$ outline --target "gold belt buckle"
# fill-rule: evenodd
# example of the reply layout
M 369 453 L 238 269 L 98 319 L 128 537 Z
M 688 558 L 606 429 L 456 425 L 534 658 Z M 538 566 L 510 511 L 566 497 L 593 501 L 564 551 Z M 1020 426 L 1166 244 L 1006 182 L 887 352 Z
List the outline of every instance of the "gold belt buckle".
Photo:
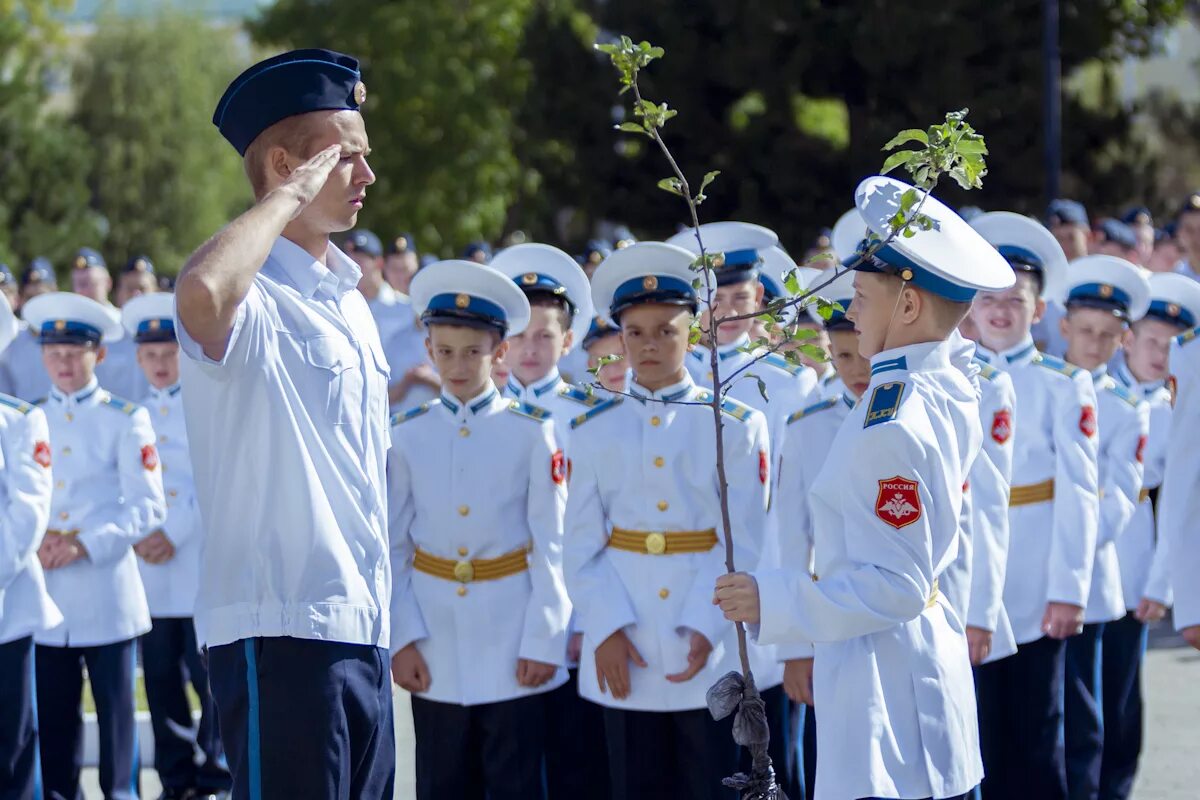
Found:
M 472 562 L 465 560 L 460 560 L 455 563 L 453 572 L 455 579 L 462 583 L 468 583 L 474 580 L 474 568 Z
M 646 551 L 650 554 L 659 555 L 665 553 L 667 543 L 665 535 L 659 532 L 654 532 L 646 535 L 645 540 L 645 545 Z

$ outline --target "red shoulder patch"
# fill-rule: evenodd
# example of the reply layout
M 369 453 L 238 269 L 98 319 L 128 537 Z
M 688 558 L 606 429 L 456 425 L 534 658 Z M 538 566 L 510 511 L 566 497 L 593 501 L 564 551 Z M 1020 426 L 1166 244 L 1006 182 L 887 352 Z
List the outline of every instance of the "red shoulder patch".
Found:
M 1086 437 L 1091 438 L 1095 436 L 1097 432 L 1097 421 L 1095 407 L 1088 405 L 1082 407 L 1079 424 L 1079 429 Z
M 1138 463 L 1144 463 L 1144 455 L 1148 440 L 1148 436 L 1144 435 L 1141 435 L 1138 440 L 1135 455 Z
M 759 456 L 759 472 L 760 482 L 765 485 L 767 484 L 769 476 L 769 465 L 766 451 L 760 449 Z
M 900 529 L 916 522 L 921 518 L 922 512 L 918 482 L 897 476 L 878 481 L 879 490 L 875 506 L 876 516 L 891 527 Z
M 144 467 L 147 471 L 152 471 L 158 467 L 159 463 L 158 455 L 155 446 L 147 444 L 141 448 L 141 460 Z
M 996 443 L 1003 445 L 1011 439 L 1013 430 L 1011 409 L 1000 409 L 995 412 L 991 428 L 991 436 Z
M 49 468 L 51 465 L 51 449 L 49 444 L 44 441 L 39 441 L 35 443 L 33 455 L 34 461 L 44 468 Z
M 551 477 L 555 484 L 563 484 L 567 476 L 567 470 L 565 458 L 562 450 L 557 450 L 553 455 L 551 461 Z

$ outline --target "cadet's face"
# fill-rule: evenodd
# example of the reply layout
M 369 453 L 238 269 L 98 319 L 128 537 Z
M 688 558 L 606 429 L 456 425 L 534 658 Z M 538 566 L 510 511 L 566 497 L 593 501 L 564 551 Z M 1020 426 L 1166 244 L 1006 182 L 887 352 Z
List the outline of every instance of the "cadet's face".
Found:
M 563 329 L 561 322 L 562 313 L 556 308 L 534 305 L 531 309 L 530 324 L 521 334 L 509 338 L 510 349 L 506 359 L 517 378 L 526 386 L 545 377 L 568 351 L 572 341 L 571 331 Z
M 1174 239 L 1165 239 L 1154 247 L 1152 254 L 1146 267 L 1153 272 L 1172 272 L 1182 257 L 1181 251 Z
M 1040 319 L 1045 309 L 1045 303 L 1037 294 L 1036 281 L 1028 275 L 1018 274 L 1014 286 L 999 292 L 979 292 L 972 305 L 970 317 L 976 326 L 980 342 L 986 347 L 997 352 L 1005 351 L 1022 343 L 1034 322 Z
M 858 337 L 859 353 L 868 360 L 886 348 L 886 342 L 896 308 L 901 284 L 897 279 L 873 273 L 856 272 L 854 280 L 855 293 L 850 306 L 846 311 L 846 317 L 854 324 Z
M 1135 223 L 1134 228 L 1137 239 L 1137 253 L 1138 259 L 1133 262 L 1144 265 L 1148 263 L 1152 255 L 1154 247 L 1155 229 L 1151 224 L 1145 223 Z
M 498 335 L 492 332 L 468 327 L 434 324 L 429 327 L 429 335 L 426 341 L 428 352 L 442 380 L 444 388 L 461 401 L 468 401 L 479 395 L 490 381 L 494 362 L 503 359 L 508 349 L 508 342 L 497 342 Z
M 491 371 L 492 382 L 498 387 L 504 387 L 508 382 L 511 374 L 511 370 L 508 365 L 508 361 L 509 353 L 503 358 L 498 358 L 493 360 Z
M 1132 249 L 1112 241 L 1106 240 L 1101 242 L 1097 242 L 1093 249 L 1095 254 L 1109 255 L 1124 259 L 1136 264 L 1140 263 L 1138 254 L 1136 249 Z
M 103 360 L 105 350 L 104 346 L 73 344 L 49 344 L 42 346 L 42 356 L 43 364 L 55 387 L 66 394 L 77 392 L 84 388 L 93 377 L 96 365 Z
M 1137 379 L 1146 382 L 1166 379 L 1169 374 L 1169 355 L 1171 340 L 1180 332 L 1178 328 L 1155 318 L 1146 318 L 1132 325 L 1132 332 L 1125 348 L 1126 363 Z
M 14 313 L 19 312 L 19 290 L 15 283 L 9 282 L 0 285 L 0 290 L 7 299 Z
M 593 369 L 599 367 L 596 377 L 601 386 L 612 391 L 621 392 L 625 391 L 625 379 L 627 366 L 624 356 L 624 349 L 621 337 L 615 334 L 602 337 L 593 341 L 588 348 L 588 368 Z M 608 356 L 619 356 L 620 360 L 610 362 L 600 366 L 600 360 Z
M 388 255 L 384 261 L 383 274 L 386 281 L 397 291 L 407 294 L 413 277 L 419 269 L 419 261 L 417 255 L 411 252 Z
M 27 284 L 20 289 L 21 302 L 23 303 L 34 297 L 55 291 L 56 287 L 52 283 L 38 281 L 33 283 Z
M 829 332 L 831 356 L 833 367 L 844 384 L 855 397 L 860 397 L 869 386 L 871 369 L 870 362 L 860 354 L 858 336 L 853 331 L 837 330 Z
M 375 175 L 367 163 L 370 150 L 362 115 L 355 111 L 339 111 L 314 117 L 314 125 L 318 126 L 310 145 L 310 156 L 334 144 L 342 145 L 341 158 L 330 174 L 323 188 L 312 202 L 301 214 L 309 228 L 326 234 L 348 230 L 355 226 L 358 214 L 365 202 L 366 188 L 375 182 Z M 308 158 L 293 157 L 289 166 L 294 169 L 304 163 Z
M 684 362 L 689 346 L 690 327 L 693 317 L 687 309 L 678 306 L 653 304 L 634 306 L 623 312 L 619 321 L 622 328 L 622 339 L 628 364 L 633 370 L 639 383 L 647 389 L 657 390 L 681 381 L 685 373 Z
M 72 292 L 84 296 L 103 304 L 108 304 L 108 295 L 112 287 L 111 278 L 106 269 L 99 267 L 90 267 L 82 269 L 72 270 Z
M 764 292 L 763 285 L 756 280 L 719 287 L 714 291 L 714 303 L 711 315 L 707 311 L 703 313 L 702 326 L 708 327 L 711 318 L 719 318 L 723 316 L 735 316 L 753 313 L 759 309 Z M 727 344 L 735 341 L 744 334 L 748 333 L 752 328 L 754 320 L 751 318 L 722 324 L 718 330 L 717 339 L 719 344 Z
M 780 348 L 780 352 L 797 350 L 800 343 L 810 344 L 820 347 L 827 355 L 830 351 L 830 336 L 823 326 L 810 321 L 797 324 L 797 328 L 814 331 L 815 337 L 804 340 L 784 343 Z M 819 362 L 811 358 L 801 350 L 799 356 L 801 363 L 813 369 L 819 374 L 826 370 L 827 362 Z M 807 312 L 802 310 L 800 314 L 807 319 Z
M 179 351 L 178 344 L 173 342 L 139 344 L 137 348 L 137 361 L 150 384 L 157 389 L 164 389 L 173 385 L 179 380 Z
M 1066 361 L 1089 371 L 1109 362 L 1116 353 L 1127 333 L 1127 325 L 1109 310 L 1088 308 L 1076 308 L 1068 311 L 1060 323 L 1061 332 L 1067 343 Z
M 1090 233 L 1087 227 L 1075 224 L 1057 223 L 1051 226 L 1051 231 L 1062 247 L 1069 261 L 1088 254 L 1088 246 L 1090 238 Z
M 115 296 L 117 306 L 122 306 L 132 298 L 145 294 L 157 292 L 157 282 L 153 275 L 143 272 L 133 272 L 120 275 Z
M 1183 253 L 1189 260 L 1200 260 L 1200 212 L 1189 212 L 1179 215 L 1176 231 L 1176 238 Z

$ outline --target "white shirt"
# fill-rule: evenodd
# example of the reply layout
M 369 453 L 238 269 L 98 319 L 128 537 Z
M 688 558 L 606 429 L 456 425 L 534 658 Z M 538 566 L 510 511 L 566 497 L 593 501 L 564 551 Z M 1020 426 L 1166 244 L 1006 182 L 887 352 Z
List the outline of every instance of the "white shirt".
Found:
M 1051 356 L 1040 354 L 1029 336 L 1024 342 L 999 355 L 980 346 L 977 357 L 1009 375 L 1018 399 L 1011 482 L 1014 488 L 1054 480 L 1052 500 L 1009 508 L 1010 547 L 1005 577 L 1004 601 L 1018 645 L 1038 640 L 1045 634 L 1041 627 L 1048 601 L 1087 606 L 1099 524 L 1099 479 L 1095 389 L 1090 374 Z
M 710 393 L 697 387 L 689 377 L 656 393 L 632 383 L 629 391 L 640 398 L 616 398 L 589 411 L 585 421 L 575 421 L 570 445 L 573 468 L 567 507 L 563 564 L 579 630 L 584 634 L 579 677 L 580 695 L 598 704 L 627 710 L 670 711 L 706 708 L 706 690 L 727 672 L 740 669 L 734 627 L 711 602 L 715 579 L 726 571 L 711 407 L 704 405 Z M 757 564 L 765 528 L 769 456 L 766 422 L 762 415 L 737 401 L 726 400 L 723 431 L 735 564 L 750 567 Z M 642 532 L 701 531 L 714 528 L 719 542 L 707 552 L 651 555 L 606 547 L 613 527 Z M 648 665 L 630 668 L 630 695 L 622 701 L 598 690 L 594 651 L 609 635 L 623 628 Z M 688 682 L 674 684 L 665 678 L 686 668 L 692 630 L 703 634 L 714 647 L 704 668 Z
M 52 488 L 51 455 L 48 429 L 44 413 L 32 404 L 0 394 L 0 645 L 44 631 L 61 623 L 62 616 L 46 589 L 43 571 L 36 554 L 49 519 Z
M 981 445 L 977 391 L 971 379 L 950 362 L 951 342 L 941 341 L 890 349 L 873 357 L 871 386 L 844 421 L 810 494 L 817 582 L 802 568 L 757 573 L 761 602 L 760 642 L 815 641 L 814 697 L 817 709 L 825 709 L 817 732 L 821 762 L 816 784 L 816 800 L 842 800 L 866 797 L 940 798 L 963 794 L 982 780 L 973 679 L 962 621 L 936 590 L 936 580 L 957 557 L 964 481 Z
M 398 292 L 385 281 L 382 281 L 375 299 L 368 301 L 368 306 L 377 325 L 381 342 L 387 343 L 397 332 L 414 329 L 415 317 L 409 297 Z
M 150 630 L 150 615 L 132 546 L 161 525 L 166 517 L 160 465 L 148 412 L 142 407 L 108 393 L 93 379 L 87 387 L 70 396 L 53 388 L 42 406 L 47 418 L 53 454 L 54 486 L 49 527 L 54 530 L 75 531 L 88 556 L 69 565 L 46 573 L 47 588 L 66 619 L 62 624 L 35 637 L 39 645 L 82 647 L 108 644 L 133 638 Z
M 1176 338 L 1171 348 L 1170 367 L 1177 387 L 1158 510 L 1160 536 L 1168 551 L 1171 583 L 1175 597 L 1173 618 L 1177 629 L 1200 625 L 1200 532 L 1196 522 L 1200 517 L 1200 458 L 1196 458 L 1200 447 L 1200 346 L 1194 329 Z
M 240 305 L 223 359 L 209 360 L 181 323 L 175 327 L 185 357 L 181 361 L 184 412 L 205 539 L 195 617 L 199 640 L 211 647 L 247 638 L 284 636 L 388 647 L 390 574 L 386 527 L 385 461 L 390 439 L 387 410 L 388 369 L 367 303 L 355 288 L 361 274 L 355 264 L 333 245 L 328 248 L 328 269 L 292 242 L 280 237 Z
M 180 387 L 179 383 L 161 390 L 152 387 L 142 402 L 150 414 L 163 471 L 162 479 L 166 496 L 167 517 L 162 529 L 175 548 L 175 555 L 164 564 L 149 564 L 139 558 L 138 564 L 152 617 L 192 617 L 198 585 L 203 537 L 197 508 Z
M 566 501 L 566 465 L 554 439 L 554 427 L 543 411 L 503 397 L 490 383 L 484 392 L 466 404 L 445 395 L 438 400 L 394 418 L 394 446 L 389 455 L 389 495 L 391 550 L 395 587 L 392 598 L 393 652 L 415 641 L 429 668 L 432 682 L 425 699 L 463 705 L 491 703 L 548 691 L 567 681 L 562 668 L 551 681 L 536 688 L 521 687 L 515 678 L 519 658 L 562 666 L 565 662 L 569 605 L 562 573 L 562 524 Z M 417 548 L 432 556 L 452 560 L 497 558 L 528 546 L 528 570 L 504 578 L 461 583 L 413 570 L 412 557 Z
M 0 355 L 0 392 L 14 396 L 28 402 L 33 403 L 45 398 L 50 391 L 51 381 L 43 363 L 38 331 L 34 330 L 25 322 L 21 321 L 21 330 L 17 337 Z

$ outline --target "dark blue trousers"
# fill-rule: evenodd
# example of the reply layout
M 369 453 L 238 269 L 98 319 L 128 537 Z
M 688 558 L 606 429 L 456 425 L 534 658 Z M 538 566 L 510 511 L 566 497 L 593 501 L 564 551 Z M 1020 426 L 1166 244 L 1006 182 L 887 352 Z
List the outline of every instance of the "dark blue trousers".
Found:
M 211 793 L 228 790 L 231 785 L 231 778 L 220 742 L 215 705 L 209 689 L 208 671 L 197 645 L 192 618 L 153 618 L 151 630 L 141 639 L 144 680 L 154 736 L 154 765 L 164 789 L 203 789 Z M 200 722 L 195 726 L 185 686 L 189 680 L 199 700 Z
M 499 702 L 469 706 L 432 701 L 412 696 L 412 708 L 416 746 L 416 800 L 442 800 L 446 798 L 475 800 L 543 800 L 545 793 L 542 770 L 545 739 L 545 704 L 543 695 L 533 695 Z
M 1064 734 L 1068 793 L 1069 800 L 1098 800 L 1099 788 L 1104 739 L 1104 725 L 1101 702 L 1101 646 L 1104 623 L 1085 625 L 1082 633 L 1067 640 L 1066 663 Z
M 1103 754 L 1100 781 L 1100 800 L 1128 800 L 1132 792 L 1143 742 L 1143 713 L 1141 668 L 1146 645 L 1147 627 L 1130 613 L 1122 619 L 1105 625 L 1102 643 L 1102 673 L 1104 732 Z
M 0 800 L 41 800 L 41 780 L 38 747 L 38 729 L 36 715 L 34 669 L 34 644 L 31 636 L 0 644 Z
M 136 660 L 136 639 L 111 644 L 81 648 L 69 647 L 37 646 L 35 654 L 38 716 L 43 782 L 47 796 L 53 800 L 83 800 L 79 785 L 83 751 L 82 687 L 85 664 L 95 704 L 99 731 L 99 783 L 106 800 L 134 800 L 138 795 L 138 748 L 135 721 L 134 685 Z
M 814 707 L 804 706 L 803 737 L 803 763 L 806 794 L 802 796 L 810 800 L 815 800 L 815 792 L 817 769 L 817 722 Z
M 1063 743 L 1061 737 L 1064 709 L 1063 692 L 1066 642 L 1045 637 L 1020 646 L 1015 655 L 975 668 L 981 746 L 985 775 L 981 788 L 983 800 L 1064 800 L 1067 796 Z
M 568 682 L 559 688 L 539 696 L 544 699 L 546 713 L 545 724 L 545 759 L 547 796 L 549 800 L 609 800 L 611 793 L 602 708 L 580 697 L 578 691 L 578 669 L 570 669 Z
M 222 739 L 233 775 L 233 800 L 282 800 L 286 798 L 312 798 L 316 800 L 390 800 L 393 793 L 395 762 L 390 662 L 387 651 L 376 647 L 314 640 L 281 637 L 248 639 L 208 649 L 209 679 L 219 718 Z
M 605 707 L 604 714 L 614 800 L 662 800 L 666 798 L 687 798 L 691 800 L 736 800 L 737 793 L 722 786 L 722 780 L 738 771 L 738 748 L 732 737 L 732 715 L 719 722 L 713 720 L 707 709 L 670 712 L 629 711 Z

